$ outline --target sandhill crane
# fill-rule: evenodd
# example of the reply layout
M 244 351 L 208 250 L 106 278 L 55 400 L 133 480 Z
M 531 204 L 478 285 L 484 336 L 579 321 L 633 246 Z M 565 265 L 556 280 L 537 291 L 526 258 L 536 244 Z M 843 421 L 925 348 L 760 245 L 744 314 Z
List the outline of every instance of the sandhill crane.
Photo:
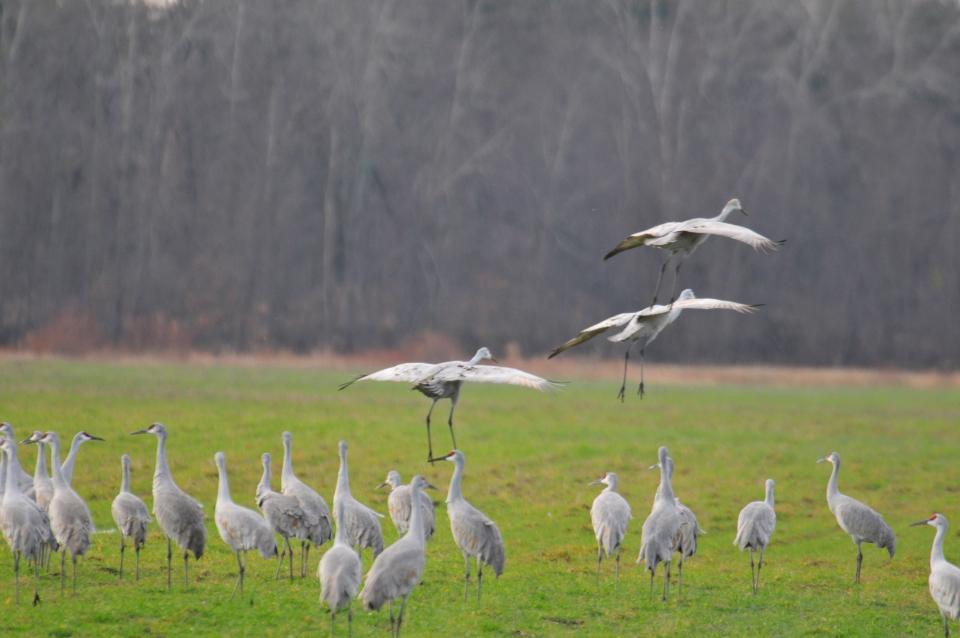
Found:
M 461 451 L 453 450 L 443 458 L 456 464 L 449 486 L 447 500 L 447 510 L 453 536 L 464 557 L 465 567 L 464 598 L 466 602 L 470 577 L 470 557 L 476 557 L 478 569 L 477 584 L 477 601 L 480 602 L 482 583 L 482 568 L 485 563 L 492 567 L 497 578 L 504 570 L 505 556 L 504 543 L 500 532 L 495 523 L 462 496 L 462 480 L 465 463 L 465 457 Z
M 616 575 L 619 583 L 621 544 L 626 533 L 629 521 L 632 517 L 631 508 L 625 499 L 617 492 L 618 478 L 616 474 L 608 471 L 603 478 L 593 481 L 589 485 L 597 485 L 602 484 L 608 486 L 594 499 L 591 509 L 591 520 L 597 543 L 597 579 L 599 583 L 602 559 L 605 553 L 608 558 L 614 550 L 616 554 Z
M 664 562 L 664 589 L 662 598 L 665 602 L 668 598 L 671 560 L 673 552 L 677 549 L 679 543 L 680 529 L 682 521 L 677 506 L 670 479 L 669 468 L 667 463 L 668 449 L 662 445 L 658 451 L 659 462 L 650 468 L 660 467 L 661 478 L 652 509 L 643 524 L 641 542 L 637 563 L 646 562 L 646 568 L 650 573 L 650 592 L 653 593 L 653 581 L 656 568 L 659 563 Z
M 155 423 L 145 429 L 136 431 L 131 435 L 152 434 L 157 437 L 157 448 L 155 472 L 153 479 L 153 514 L 168 540 L 167 555 L 168 577 L 168 590 L 172 588 L 172 540 L 183 550 L 184 570 L 184 584 L 188 585 L 188 567 L 189 553 L 193 552 L 196 561 L 203 555 L 206 538 L 203 507 L 199 502 L 185 492 L 175 483 L 169 468 L 165 447 L 168 432 L 162 423 Z
M 256 492 L 256 502 L 264 517 L 272 529 L 283 538 L 285 546 L 280 556 L 275 578 L 279 578 L 279 574 L 285 556 L 289 555 L 289 578 L 293 581 L 293 552 L 289 541 L 290 537 L 296 537 L 303 541 L 307 539 L 308 526 L 307 522 L 309 517 L 304 511 L 295 497 L 273 491 L 271 487 L 271 454 L 263 453 L 261 457 L 263 469 L 263 473 Z
M 693 511 L 681 502 L 679 498 L 675 496 L 675 502 L 681 522 L 679 534 L 677 550 L 680 555 L 678 562 L 678 595 L 682 595 L 682 568 L 685 560 L 694 556 L 697 550 L 699 536 L 706 532 L 699 527 L 698 521 Z M 667 461 L 667 468 L 671 484 L 674 472 L 674 460 L 668 456 Z
M 67 457 L 63 463 L 61 470 L 63 476 L 68 485 L 72 485 L 73 473 L 77 455 L 82 444 L 89 441 L 104 441 L 100 437 L 92 435 L 82 430 L 76 434 L 72 440 L 70 449 Z
M 362 593 L 364 607 L 368 610 L 379 610 L 386 602 L 390 602 L 391 627 L 395 636 L 399 636 L 406 602 L 414 587 L 420 582 L 425 564 L 425 541 L 421 508 L 412 508 L 410 525 L 406 534 L 380 554 L 375 560 L 367 575 Z M 427 482 L 418 475 L 413 477 L 410 485 L 415 495 L 419 497 Z M 393 603 L 397 598 L 402 599 L 398 617 L 394 626 Z
M 62 593 L 65 586 L 65 565 L 66 553 L 70 551 L 73 568 L 73 591 L 76 592 L 77 565 L 77 557 L 85 554 L 91 543 L 91 537 L 95 530 L 91 515 L 85 502 L 73 489 L 63 476 L 60 464 L 59 437 L 53 432 L 46 432 L 41 441 L 49 445 L 51 449 L 51 465 L 53 469 L 53 477 L 54 495 L 49 504 L 48 513 L 53 534 L 61 548 L 61 559 L 60 572 Z
M 121 459 L 122 474 L 120 490 L 112 503 L 111 512 L 120 534 L 120 559 L 119 578 L 123 578 L 123 567 L 126 539 L 130 537 L 134 546 L 136 558 L 136 580 L 139 580 L 140 570 L 140 551 L 145 543 L 148 524 L 152 521 L 145 504 L 139 497 L 132 493 L 130 486 L 130 476 L 131 458 L 126 454 L 122 454 Z
M 284 449 L 284 457 L 281 478 L 281 490 L 283 495 L 294 497 L 306 515 L 306 521 L 307 529 L 305 538 L 301 538 L 301 577 L 305 577 L 309 558 L 309 552 L 311 544 L 319 546 L 331 539 L 333 530 L 329 510 L 323 498 L 315 491 L 299 479 L 294 473 L 292 463 L 292 433 L 283 431 L 282 438 Z
M 453 415 L 458 402 L 461 387 L 464 382 L 475 382 L 509 384 L 547 391 L 559 388 L 558 384 L 517 369 L 498 366 L 478 365 L 480 361 L 487 360 L 496 361 L 486 347 L 481 347 L 470 361 L 450 361 L 436 364 L 426 363 L 404 363 L 372 373 L 359 376 L 339 386 L 340 391 L 356 382 L 369 380 L 406 382 L 414 384 L 413 389 L 433 400 L 426 416 L 426 426 L 428 438 L 428 461 L 434 461 L 430 431 L 431 414 L 437 402 L 442 399 L 450 399 L 451 407 L 448 419 L 448 425 L 454 449 L 456 444 L 453 428 Z
M 833 466 L 826 493 L 829 508 L 834 515 L 838 524 L 852 539 L 858 549 L 855 583 L 859 583 L 863 557 L 861 546 L 862 542 L 873 543 L 880 548 L 887 548 L 890 558 L 894 558 L 896 539 L 894 533 L 881 515 L 863 503 L 839 492 L 838 487 L 838 477 L 840 466 L 840 457 L 836 451 L 825 457 L 818 459 L 818 463 L 828 461 Z
M 344 527 L 338 525 L 333 546 L 323 555 L 318 568 L 318 575 L 321 587 L 320 599 L 326 602 L 330 609 L 331 619 L 331 635 L 333 631 L 336 612 L 346 606 L 348 613 L 348 632 L 352 632 L 352 599 L 356 597 L 361 578 L 362 568 L 360 558 L 350 545 Z M 338 506 L 341 510 L 345 506 L 341 501 Z M 342 512 L 337 517 L 342 519 Z
M 356 500 L 352 495 L 350 489 L 348 472 L 347 453 L 348 446 L 345 441 L 340 441 L 338 445 L 340 464 L 337 484 L 334 497 L 334 504 L 343 503 L 343 518 L 336 517 L 337 526 L 344 526 L 347 537 L 359 555 L 364 548 L 372 548 L 375 557 L 383 551 L 383 537 L 379 519 L 383 516 Z
M 12 425 L 8 422 L 2 422 L 0 425 L 0 435 L 8 440 L 13 451 L 12 459 L 14 464 L 14 474 L 17 478 L 17 482 L 21 492 L 29 498 L 36 500 L 33 482 L 33 478 L 23 470 L 17 458 L 16 451 L 16 447 L 17 443 Z
M 244 557 L 248 550 L 258 550 L 265 559 L 278 555 L 274 533 L 267 521 L 254 510 L 235 504 L 231 497 L 224 453 L 219 451 L 213 456 L 219 473 L 218 493 L 215 508 L 215 522 L 220 536 L 224 542 L 232 548 L 236 555 L 239 571 L 238 579 L 234 594 L 238 591 L 242 596 L 245 571 Z
M 39 566 L 46 547 L 56 543 L 46 514 L 37 504 L 22 493 L 17 481 L 16 464 L 6 460 L 3 464 L 4 476 L 0 477 L 0 481 L 4 487 L 3 496 L 0 502 L 0 527 L 13 554 L 16 585 L 16 602 L 20 601 L 20 585 L 19 580 L 21 559 L 32 561 L 34 569 L 34 605 L 39 604 Z M 16 453 L 14 446 L 4 437 L 0 437 L 0 459 L 13 458 Z
M 391 490 L 388 500 L 388 509 L 392 520 L 399 534 L 402 535 L 406 533 L 409 527 L 411 512 L 412 488 L 408 485 L 402 485 L 400 473 L 392 469 L 387 475 L 386 480 L 378 486 L 378 489 L 389 485 Z M 435 519 L 433 502 L 425 493 L 421 491 L 419 500 L 423 515 L 425 540 L 429 540 L 435 532 Z M 426 483 L 425 488 L 436 489 L 432 484 Z
M 677 257 L 674 279 L 674 293 L 683 260 L 688 257 L 711 235 L 722 236 L 748 244 L 756 250 L 764 252 L 777 250 L 785 241 L 773 241 L 745 227 L 728 223 L 724 220 L 733 212 L 738 211 L 747 215 L 737 198 L 728 201 L 719 215 L 712 218 L 695 218 L 679 222 L 667 222 L 630 235 L 603 257 L 606 260 L 626 250 L 642 246 L 653 246 L 669 253 L 660 268 L 652 304 L 656 302 L 665 269 L 671 258 Z
M 930 557 L 930 572 L 928 583 L 930 594 L 939 609 L 943 623 L 945 637 L 949 637 L 949 619 L 957 620 L 960 615 L 960 568 L 944 559 L 943 544 L 948 528 L 948 522 L 945 516 L 935 512 L 930 518 L 910 524 L 912 526 L 929 525 L 937 529 L 933 542 Z
M 765 499 L 761 501 L 754 501 L 746 505 L 741 511 L 738 517 L 736 537 L 733 542 L 741 551 L 750 549 L 752 584 L 752 590 L 755 595 L 758 591 L 760 572 L 763 562 L 763 554 L 775 529 L 776 517 L 774 506 L 774 479 L 767 479 L 765 483 Z M 754 551 L 759 551 L 759 561 L 754 573 Z
M 644 392 L 643 369 L 646 346 L 651 344 L 665 328 L 677 319 L 683 310 L 711 310 L 715 309 L 730 310 L 743 314 L 749 314 L 762 305 L 754 305 L 707 298 L 696 298 L 692 289 L 684 289 L 677 301 L 669 305 L 654 305 L 638 311 L 618 314 L 582 330 L 579 334 L 556 348 L 548 356 L 548 360 L 601 334 L 612 328 L 617 328 L 621 331 L 607 339 L 612 342 L 628 342 L 624 357 L 623 381 L 617 397 L 623 402 L 625 395 L 627 368 L 631 348 L 636 343 L 640 344 L 641 376 L 638 392 L 642 399 Z
M 34 495 L 37 503 L 45 512 L 53 495 L 53 486 L 51 478 L 47 468 L 46 455 L 46 445 L 39 440 L 44 436 L 44 432 L 38 431 L 34 431 L 30 437 L 21 442 L 22 444 L 33 443 L 37 444 L 37 460 L 33 477 Z

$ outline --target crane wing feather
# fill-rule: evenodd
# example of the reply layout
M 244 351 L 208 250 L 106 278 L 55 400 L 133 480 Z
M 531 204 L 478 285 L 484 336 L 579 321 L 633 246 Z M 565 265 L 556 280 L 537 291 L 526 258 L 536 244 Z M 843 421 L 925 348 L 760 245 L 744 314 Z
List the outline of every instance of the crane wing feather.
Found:
M 756 250 L 765 252 L 777 250 L 783 242 L 774 241 L 748 228 L 725 222 L 710 220 L 700 220 L 685 224 L 677 231 L 687 233 L 722 236 L 747 244 Z
M 440 382 L 461 381 L 506 384 L 516 385 L 544 391 L 557 389 L 560 385 L 519 369 L 499 366 L 478 365 L 472 366 L 463 365 L 446 367 L 432 377 Z
M 589 327 L 584 329 L 575 337 L 569 340 L 556 348 L 548 355 L 548 359 L 556 356 L 561 353 L 585 342 L 605 332 L 611 328 L 626 326 L 637 313 L 635 312 L 628 312 L 615 315 Z
M 405 363 L 371 373 L 359 376 L 339 386 L 340 391 L 356 382 L 369 380 L 378 381 L 411 382 L 416 382 L 431 374 L 437 366 L 437 364 L 425 363 Z

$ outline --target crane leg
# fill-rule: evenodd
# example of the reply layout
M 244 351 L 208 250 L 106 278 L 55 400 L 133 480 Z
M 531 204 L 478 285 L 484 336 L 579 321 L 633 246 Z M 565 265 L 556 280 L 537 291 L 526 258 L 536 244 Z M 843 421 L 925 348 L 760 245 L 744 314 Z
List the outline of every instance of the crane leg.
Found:
M 755 593 L 759 590 L 760 574 L 763 563 L 763 549 L 760 549 L 759 553 L 759 557 L 757 569 L 756 583 L 755 588 Z
M 645 352 L 645 347 L 640 349 L 640 381 L 637 392 L 641 399 L 641 401 L 645 393 L 644 386 L 644 374 Z
M 469 585 L 470 571 L 469 556 L 464 553 L 465 565 L 465 573 L 464 596 L 464 602 L 467 602 L 468 590 Z
M 858 549 L 857 562 L 855 579 L 855 583 L 860 584 L 860 576 L 863 557 L 860 543 L 857 544 Z
M 670 305 L 672 305 L 676 298 L 676 291 L 678 283 L 680 269 L 683 261 L 678 261 L 675 270 L 675 274 L 674 278 L 673 287 L 670 299 Z
M 330 633 L 331 637 L 335 635 L 334 634 L 335 612 L 333 607 L 331 607 L 330 610 Z
M 72 564 L 72 583 L 73 593 L 76 594 L 77 574 L 77 557 L 75 553 L 71 552 Z
M 275 574 L 275 580 L 279 580 L 279 575 L 284 563 L 286 556 L 286 548 L 280 554 L 277 567 Z M 291 579 L 292 577 L 292 562 L 291 564 Z
M 301 577 L 303 577 L 305 570 L 305 557 L 306 547 L 307 541 L 301 539 L 300 567 Z M 292 556 L 291 559 L 292 562 Z
M 618 547 L 618 550 L 616 558 L 616 572 L 617 584 L 619 584 L 620 576 L 620 550 Z
M 66 548 L 62 546 L 61 551 L 60 571 L 61 591 L 61 598 L 65 590 L 65 562 Z
M 347 611 L 348 619 L 348 638 L 352 638 L 352 600 L 348 604 L 348 613 Z
M 632 346 L 632 342 L 627 348 L 624 357 L 624 361 L 623 378 L 621 387 L 618 394 L 618 398 L 623 402 L 624 401 L 625 389 L 626 385 L 627 371 L 629 357 L 630 347 Z
M 683 558 L 681 554 L 678 564 L 678 599 L 682 599 L 682 572 Z
M 478 605 L 481 599 L 482 581 L 482 563 L 480 558 L 478 555 L 477 559 L 478 567 L 478 577 L 477 600 Z
M 457 403 L 455 399 L 451 399 L 451 408 L 448 419 L 448 425 L 450 432 L 452 442 L 453 446 L 453 449 L 458 449 L 455 438 L 453 426 L 453 417 L 454 413 Z
M 172 544 L 170 538 L 168 537 L 167 557 L 168 577 L 168 591 L 172 589 Z
M 942 618 L 944 625 L 944 634 L 945 638 L 949 638 L 949 622 L 948 618 L 946 614 L 941 613 Z
M 284 538 L 286 549 L 284 550 L 289 556 L 289 578 L 292 583 L 293 579 L 293 552 L 288 537 Z M 281 556 L 281 566 L 283 559 Z
M 395 635 L 395 623 L 394 606 L 394 602 L 392 599 L 390 602 L 390 617 L 391 635 Z
M 125 549 L 125 539 L 121 531 L 120 538 L 121 542 L 120 551 L 120 560 L 119 577 L 122 581 L 123 575 L 123 568 Z
M 757 583 L 755 567 L 754 558 L 754 550 L 751 546 L 750 550 L 751 572 L 751 580 L 752 592 L 756 595 L 757 587 Z
M 653 298 L 650 304 L 651 306 L 656 304 L 657 299 L 665 270 L 669 262 L 669 255 L 663 262 L 660 268 L 658 277 Z
M 136 580 L 139 581 L 140 573 L 140 553 L 141 545 L 136 543 L 135 548 L 136 576 Z
M 428 441 L 428 460 L 432 465 L 434 462 L 432 451 L 432 441 L 430 429 L 431 418 L 432 412 L 438 400 L 434 399 L 428 412 L 426 416 L 426 426 Z
M 17 605 L 20 601 L 20 584 L 19 580 L 20 564 L 20 559 L 21 555 L 20 552 L 14 552 L 15 581 L 15 587 L 16 593 L 15 598 Z
M 187 551 L 184 551 L 183 557 L 184 561 L 184 583 L 185 587 L 189 586 L 188 570 L 189 562 L 189 555 Z
M 40 601 L 39 591 L 40 573 L 40 563 L 42 559 L 42 552 L 40 557 L 35 556 L 33 561 L 34 565 L 34 592 L 33 605 L 34 607 L 38 605 Z
M 670 573 L 670 561 L 665 561 L 664 580 L 664 590 L 662 598 L 664 602 L 668 601 L 669 595 Z
M 402 624 L 405 607 L 409 594 L 404 596 L 401 603 L 398 617 L 396 627 L 396 637 L 399 638 Z
M 235 588 L 231 596 L 231 600 L 234 598 L 238 591 L 239 591 L 242 597 L 243 589 L 243 583 L 244 567 L 241 555 L 241 551 L 237 549 L 236 556 L 239 570 L 237 584 L 236 582 Z
M 599 585 L 600 581 L 602 556 L 603 556 L 602 548 L 598 543 L 597 558 L 597 584 Z
M 651 599 L 653 597 L 654 585 L 654 569 L 650 569 L 650 590 L 649 595 Z

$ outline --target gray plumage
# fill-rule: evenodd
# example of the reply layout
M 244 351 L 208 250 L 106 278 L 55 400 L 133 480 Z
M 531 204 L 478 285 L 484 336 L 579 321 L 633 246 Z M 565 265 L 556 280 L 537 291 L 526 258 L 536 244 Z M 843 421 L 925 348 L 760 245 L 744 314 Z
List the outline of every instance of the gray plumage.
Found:
M 617 397 L 623 401 L 625 394 L 627 369 L 630 351 L 634 344 L 640 344 L 641 378 L 637 393 L 642 397 L 644 392 L 643 370 L 645 358 L 645 348 L 651 344 L 663 330 L 677 319 L 684 310 L 730 310 L 743 314 L 750 314 L 759 306 L 709 298 L 696 298 L 692 289 L 684 289 L 676 301 L 667 305 L 653 305 L 638 311 L 617 314 L 584 329 L 576 336 L 557 347 L 548 356 L 548 360 L 595 337 L 615 328 L 620 331 L 607 339 L 612 342 L 628 342 L 624 357 L 623 381 Z
M 69 452 L 61 467 L 61 472 L 64 479 L 68 485 L 72 485 L 72 481 L 77 455 L 82 444 L 91 441 L 104 441 L 99 437 L 90 434 L 85 431 L 81 431 L 76 434 L 72 440 Z
M 496 362 L 488 348 L 482 346 L 470 361 L 451 361 L 433 364 L 429 363 L 404 363 L 372 373 L 359 376 L 341 385 L 338 389 L 342 390 L 356 382 L 370 380 L 414 383 L 413 389 L 433 400 L 426 416 L 426 426 L 428 438 L 428 462 L 433 460 L 430 426 L 432 412 L 437 402 L 442 399 L 450 399 L 451 405 L 448 422 L 453 447 L 457 448 L 453 428 L 453 417 L 462 385 L 466 381 L 517 385 L 544 391 L 558 389 L 558 384 L 517 369 L 497 366 L 478 365 L 480 361 L 489 360 Z
M 136 579 L 139 580 L 140 551 L 146 542 L 148 524 L 152 521 L 144 502 L 130 490 L 130 474 L 131 458 L 124 453 L 121 457 L 121 487 L 111 506 L 112 517 L 120 533 L 120 562 L 119 577 L 123 578 L 123 566 L 126 543 L 126 539 L 130 539 L 133 543 L 136 556 Z
M 283 431 L 282 438 L 284 449 L 284 457 L 281 478 L 281 490 L 283 495 L 295 498 L 306 516 L 306 539 L 301 539 L 301 577 L 305 577 L 309 560 L 309 553 L 311 545 L 319 546 L 331 539 L 333 528 L 329 510 L 323 498 L 314 490 L 299 479 L 294 472 L 292 464 L 292 433 Z
M 318 576 L 321 587 L 320 599 L 328 605 L 331 615 L 331 634 L 336 613 L 345 606 L 348 610 L 348 627 L 352 628 L 352 600 L 356 597 L 361 579 L 362 569 L 360 558 L 350 545 L 344 527 L 338 526 L 333 546 L 323 555 L 318 568 Z M 343 508 L 342 501 L 338 507 Z
M 736 537 L 733 542 L 741 551 L 750 549 L 752 580 L 752 590 L 755 595 L 759 587 L 760 570 L 763 564 L 763 554 L 775 529 L 776 517 L 774 506 L 774 479 L 767 479 L 765 483 L 765 499 L 761 501 L 755 501 L 750 503 L 743 508 L 738 516 Z M 754 552 L 759 552 L 759 563 L 754 574 Z
M 17 479 L 17 483 L 21 493 L 31 499 L 36 500 L 33 479 L 29 474 L 24 471 L 18 461 L 15 460 L 14 475 Z M 8 422 L 2 422 L 0 425 L 0 436 L 4 436 L 15 451 L 17 443 L 12 425 Z M 14 460 L 16 456 L 14 452 Z
M 289 556 L 289 577 L 293 580 L 293 552 L 289 540 L 292 536 L 303 541 L 308 539 L 309 528 L 307 515 L 302 508 L 296 498 L 273 491 L 271 487 L 271 454 L 263 453 L 261 457 L 263 469 L 261 480 L 257 487 L 256 496 L 257 505 L 272 530 L 283 538 L 285 546 L 282 552 L 275 577 L 279 577 L 279 572 L 285 556 Z
M 76 591 L 77 557 L 85 554 L 91 543 L 92 534 L 95 530 L 91 515 L 85 502 L 66 481 L 61 472 L 59 442 L 58 436 L 53 432 L 47 432 L 41 440 L 51 447 L 51 463 L 53 470 L 53 478 L 54 494 L 48 508 L 51 529 L 61 549 L 61 592 L 64 588 L 66 552 L 70 552 L 73 565 L 73 590 Z
M 376 558 L 367 575 L 361 596 L 366 610 L 378 610 L 387 602 L 391 603 L 391 624 L 395 636 L 399 636 L 406 602 L 414 587 L 420 583 L 425 565 L 425 543 L 421 508 L 413 508 L 408 532 L 384 551 Z M 415 494 L 420 493 L 427 483 L 418 475 L 413 477 L 410 485 Z M 393 624 L 392 604 L 397 599 L 401 599 L 401 606 L 395 628 Z M 338 511 L 346 503 L 334 503 Z M 348 515 L 346 511 L 338 512 L 338 518 Z
M 392 520 L 399 534 L 402 535 L 406 533 L 409 527 L 411 512 L 412 488 L 408 485 L 403 485 L 400 474 L 394 469 L 387 473 L 387 479 L 377 487 L 390 486 L 391 490 L 388 499 L 388 509 Z M 425 492 L 420 492 L 418 499 L 422 510 L 425 540 L 429 540 L 435 532 L 435 518 L 433 502 Z M 434 488 L 427 482 L 427 487 Z
M 675 502 L 681 522 L 678 541 L 677 550 L 680 556 L 678 563 L 678 595 L 682 595 L 682 580 L 683 566 L 686 559 L 693 557 L 696 553 L 698 545 L 699 535 L 706 533 L 700 527 L 693 511 L 675 496 Z M 674 473 L 674 460 L 668 456 L 667 463 L 671 486 Z
M 476 557 L 478 570 L 477 583 L 477 600 L 480 600 L 482 585 L 482 569 L 484 564 L 491 566 L 498 577 L 503 573 L 505 562 L 505 551 L 503 539 L 499 530 L 494 522 L 465 499 L 462 492 L 462 480 L 466 457 L 458 450 L 453 450 L 443 458 L 456 464 L 450 483 L 446 502 L 453 538 L 463 554 L 465 565 L 464 599 L 466 600 L 468 591 L 470 571 L 470 557 Z
M 39 601 L 39 567 L 46 547 L 56 545 L 47 514 L 35 502 L 22 493 L 18 485 L 16 467 L 18 463 L 8 460 L 16 456 L 16 448 L 4 437 L 0 437 L 0 457 L 3 474 L 0 478 L 0 483 L 4 487 L 2 499 L 0 499 L 0 527 L 14 557 L 14 565 L 16 584 L 16 600 L 19 604 L 20 585 L 19 580 L 21 558 L 33 563 L 35 580 L 34 605 Z
M 606 260 L 626 250 L 643 246 L 651 246 L 666 251 L 668 255 L 661 265 L 652 304 L 656 302 L 665 269 L 671 258 L 677 258 L 674 280 L 674 293 L 677 285 L 680 268 L 684 259 L 688 257 L 708 238 L 713 235 L 725 237 L 745 243 L 762 252 L 774 251 L 785 242 L 771 240 L 745 227 L 728 223 L 724 220 L 733 212 L 738 211 L 747 215 L 739 200 L 735 198 L 728 201 L 719 215 L 712 218 L 695 218 L 678 222 L 667 222 L 630 235 L 604 256 Z
M 826 461 L 831 463 L 833 467 L 827 488 L 827 498 L 829 509 L 834 515 L 840 528 L 846 532 L 857 546 L 858 552 L 855 582 L 859 583 L 863 556 L 861 545 L 864 542 L 876 544 L 878 547 L 887 549 L 890 557 L 894 558 L 896 541 L 894 532 L 884 520 L 882 516 L 865 504 L 838 491 L 838 477 L 840 466 L 840 457 L 836 451 L 825 457 L 818 459 L 818 463 Z
M 637 563 L 644 562 L 650 574 L 650 590 L 652 595 L 655 570 L 659 563 L 664 563 L 664 588 L 662 598 L 665 602 L 668 598 L 672 555 L 679 545 L 680 529 L 682 522 L 672 488 L 667 460 L 668 452 L 666 447 L 661 446 L 658 451 L 659 462 L 653 467 L 660 467 L 661 478 L 652 509 L 643 524 L 641 542 Z
M 930 574 L 928 580 L 929 591 L 940 612 L 943 623 L 945 637 L 949 637 L 949 619 L 957 620 L 960 616 L 960 568 L 944 559 L 943 543 L 948 529 L 948 522 L 945 516 L 935 512 L 930 518 L 910 524 L 911 526 L 930 525 L 937 530 L 932 545 L 930 557 Z
M 153 481 L 153 512 L 158 524 L 167 537 L 168 589 L 172 587 L 172 551 L 171 542 L 175 542 L 183 552 L 184 568 L 184 584 L 188 585 L 188 559 L 191 552 L 197 561 L 204 553 L 206 538 L 203 507 L 199 502 L 185 492 L 175 483 L 169 468 L 165 447 L 168 432 L 162 423 L 155 423 L 144 430 L 136 431 L 131 434 L 154 434 L 157 438 L 156 466 Z
M 616 575 L 619 582 L 621 545 L 627 531 L 629 521 L 632 517 L 631 509 L 624 497 L 617 492 L 618 478 L 614 472 L 608 472 L 603 478 L 592 482 L 591 485 L 602 484 L 608 486 L 594 499 L 591 509 L 591 520 L 598 546 L 597 553 L 597 577 L 599 582 L 601 570 L 601 565 L 604 554 L 608 557 L 616 551 Z
M 242 596 L 245 573 L 245 563 L 244 559 L 246 552 L 252 550 L 259 551 L 264 558 L 269 558 L 277 555 L 277 546 L 273 531 L 265 519 L 258 513 L 253 510 L 236 504 L 231 497 L 224 452 L 217 452 L 214 456 L 219 475 L 218 492 L 215 508 L 215 521 L 220 537 L 235 553 L 237 558 L 239 573 L 236 589 Z
M 379 519 L 383 516 L 356 500 L 352 495 L 350 490 L 347 457 L 347 443 L 341 440 L 338 445 L 340 465 L 338 473 L 338 480 L 334 497 L 335 512 L 340 509 L 336 505 L 342 502 L 342 517 L 335 517 L 338 527 L 343 524 L 348 541 L 360 554 L 364 548 L 371 548 L 375 557 L 383 551 L 384 543 Z

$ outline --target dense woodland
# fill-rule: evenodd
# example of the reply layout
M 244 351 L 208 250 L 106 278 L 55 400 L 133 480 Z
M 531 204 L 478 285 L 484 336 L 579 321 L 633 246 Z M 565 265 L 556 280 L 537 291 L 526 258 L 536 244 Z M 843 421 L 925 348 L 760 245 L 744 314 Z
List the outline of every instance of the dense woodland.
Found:
M 712 239 L 684 264 L 680 285 L 709 296 L 767 305 L 755 316 L 690 312 L 650 349 L 658 360 L 951 367 L 960 360 L 960 11 L 955 0 L 532 0 L 520 2 L 471 0 L 193 0 L 161 6 L 116 0 L 0 0 L 0 346 L 75 347 L 332 350 L 387 349 L 424 332 L 446 335 L 469 353 L 480 343 L 498 351 L 515 341 L 526 355 L 539 355 L 588 324 L 649 302 L 661 254 L 634 250 L 604 263 L 600 257 L 628 233 L 670 219 L 715 215 L 730 197 L 740 197 L 751 216 L 730 220 L 789 243 L 768 256 L 726 239 Z M 582 354 L 620 353 L 598 341 Z

